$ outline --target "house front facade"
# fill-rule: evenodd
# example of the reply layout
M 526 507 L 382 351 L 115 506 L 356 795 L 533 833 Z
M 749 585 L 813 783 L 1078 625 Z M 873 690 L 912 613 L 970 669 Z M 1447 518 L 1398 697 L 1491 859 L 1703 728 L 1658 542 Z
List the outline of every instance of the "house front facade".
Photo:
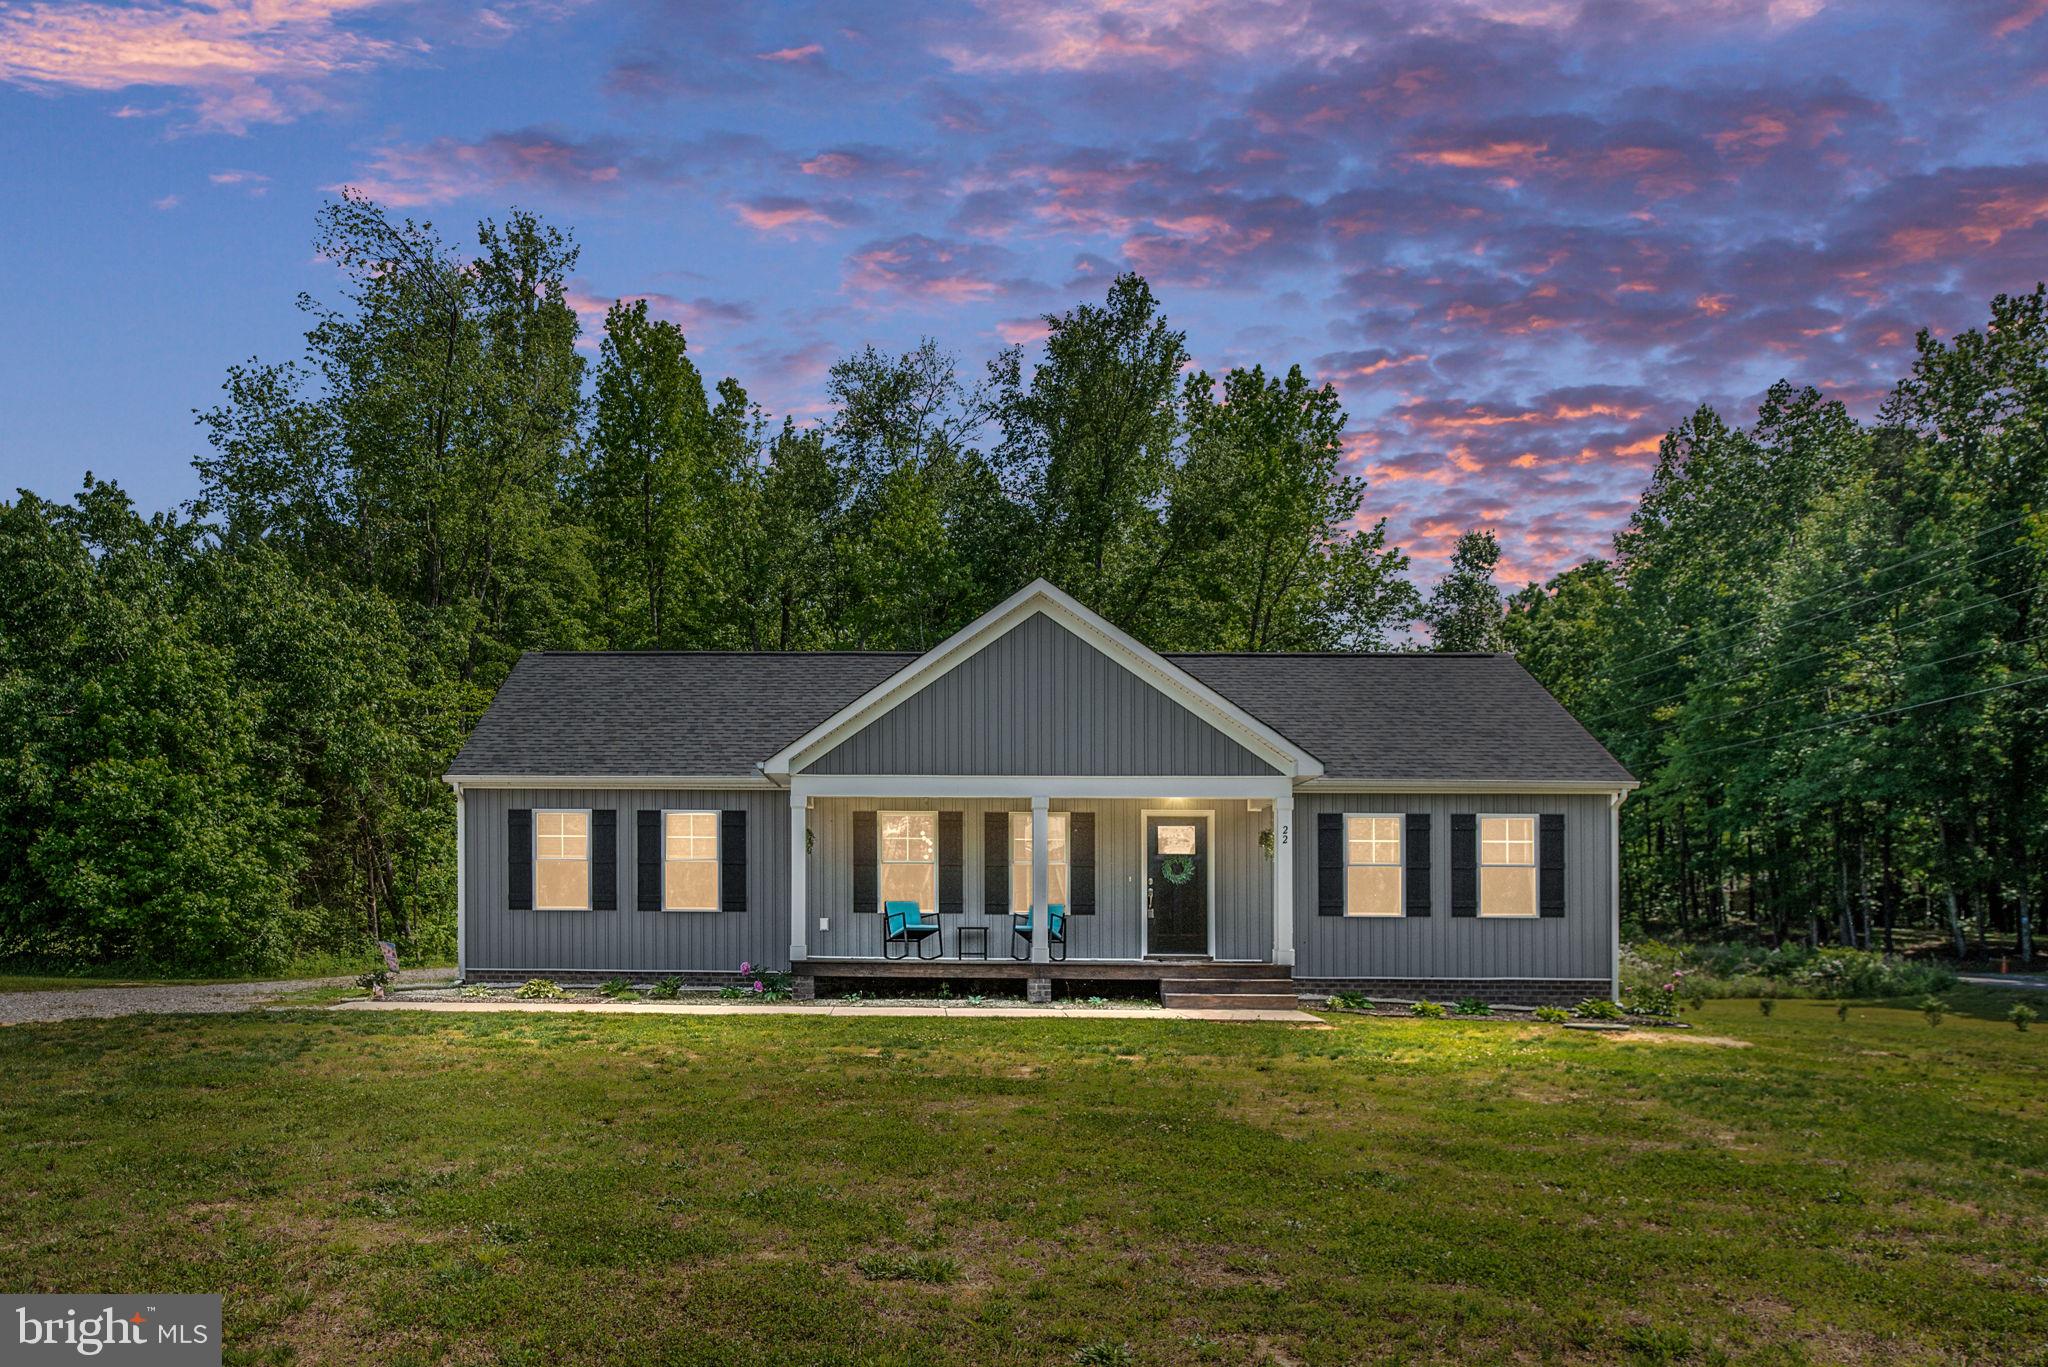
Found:
M 610 978 L 732 982 L 741 963 L 793 971 L 799 988 L 900 977 L 1021 978 L 1038 998 L 1066 983 L 1156 983 L 1169 1003 L 1265 1005 L 1338 988 L 1389 996 L 1563 1003 L 1616 990 L 1618 808 L 1635 782 L 1510 656 L 1442 654 L 1164 654 L 1152 651 L 1041 580 L 924 653 L 529 653 L 515 667 L 447 775 L 458 795 L 460 965 L 467 980 Z

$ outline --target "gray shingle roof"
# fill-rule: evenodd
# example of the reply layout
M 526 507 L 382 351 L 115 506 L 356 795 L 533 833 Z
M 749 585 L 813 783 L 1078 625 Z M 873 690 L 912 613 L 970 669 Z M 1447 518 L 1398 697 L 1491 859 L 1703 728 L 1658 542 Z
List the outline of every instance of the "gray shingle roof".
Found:
M 450 767 L 450 774 L 470 777 L 528 775 L 611 777 L 740 776 L 918 657 L 903 653 L 531 652 L 518 661 Z
M 914 653 L 538 652 L 520 658 L 449 771 L 458 776 L 739 777 L 920 656 Z M 1627 782 L 1630 775 L 1510 655 L 1408 654 L 1170 654 L 1164 657 L 1320 759 L 1329 779 L 1362 781 Z
M 1510 654 L 1402 653 L 1398 654 L 1169 654 L 1165 657 L 1320 759 L 1329 779 L 1369 781 L 1630 782 L 1630 775 Z

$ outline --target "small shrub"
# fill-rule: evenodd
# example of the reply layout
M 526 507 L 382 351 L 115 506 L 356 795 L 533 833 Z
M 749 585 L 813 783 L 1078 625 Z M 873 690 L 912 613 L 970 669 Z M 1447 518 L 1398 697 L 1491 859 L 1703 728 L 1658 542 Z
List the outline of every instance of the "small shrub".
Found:
M 660 1000 L 674 1000 L 679 997 L 682 989 L 682 980 L 678 977 L 670 976 L 661 979 L 647 990 L 647 997 Z
M 957 1280 L 959 1269 L 955 1260 L 941 1255 L 919 1254 L 874 1253 L 858 1259 L 855 1266 L 865 1278 L 876 1281 L 898 1280 L 919 1282 L 933 1285 L 948 1284 Z
M 1492 1016 L 1492 1009 L 1489 1004 L 1476 998 L 1468 998 L 1458 1001 L 1451 1009 L 1456 1015 L 1473 1017 Z
M 1763 1016 L 1769 1017 L 1773 1014 L 1775 1007 L 1775 998 L 1768 996 L 1763 996 L 1758 999 L 1758 1009 Z
M 1535 1008 L 1533 1016 L 1536 1021 L 1553 1024 L 1563 1023 L 1571 1019 L 1571 1012 L 1565 1008 L 1553 1005 L 1545 1005 Z
M 1838 1003 L 1836 1011 L 1836 1015 L 1839 1022 L 1846 1023 L 1849 1017 L 1849 1004 L 1846 1000 Z
M 1410 1007 L 1411 1014 L 1418 1017 L 1428 1019 L 1443 1019 L 1447 1013 L 1443 1004 L 1430 1001 L 1416 1001 Z
M 1092 1008 L 1100 1008 L 1107 1005 L 1106 999 L 1099 996 L 1091 996 L 1085 999 L 1085 1005 Z
M 1625 1013 L 1620 1005 L 1612 1000 L 1600 998 L 1584 999 L 1573 1009 L 1573 1014 L 1583 1019 L 1613 1021 L 1622 1019 Z
M 1944 1000 L 1930 993 L 1920 1001 L 1918 1008 L 1926 1018 L 1930 1027 L 1938 1027 L 1942 1022 L 1949 1009 L 1949 1004 Z
M 631 983 L 623 977 L 615 976 L 600 986 L 600 994 L 609 999 L 626 1001 L 637 1000 L 639 995 L 632 987 Z
M 1343 991 L 1331 994 L 1328 1000 L 1331 1007 L 1350 1010 L 1370 1010 L 1372 1001 L 1366 994 L 1359 992 Z
M 765 1002 L 789 1000 L 792 995 L 792 978 L 788 972 L 777 972 L 743 961 L 738 970 L 742 982 L 720 988 L 719 994 L 722 998 Z
M 493 990 L 489 985 L 481 983 L 472 983 L 464 986 L 460 992 L 461 997 L 474 1000 L 481 999 L 487 999 L 493 996 Z
M 858 1004 L 866 1000 L 866 993 L 856 990 L 842 994 L 839 1000 L 846 1004 Z
M 527 981 L 514 991 L 514 996 L 521 1000 L 558 1000 L 566 998 L 567 993 L 551 979 L 535 978 Z
M 985 998 L 978 994 L 970 994 L 966 1000 L 969 1007 L 980 1007 L 985 1005 Z
M 2033 1022 L 2039 1019 L 2039 1012 L 2033 1007 L 2023 1002 L 2015 1004 L 2006 1014 L 2006 1019 L 2013 1023 L 2017 1030 L 2025 1032 Z

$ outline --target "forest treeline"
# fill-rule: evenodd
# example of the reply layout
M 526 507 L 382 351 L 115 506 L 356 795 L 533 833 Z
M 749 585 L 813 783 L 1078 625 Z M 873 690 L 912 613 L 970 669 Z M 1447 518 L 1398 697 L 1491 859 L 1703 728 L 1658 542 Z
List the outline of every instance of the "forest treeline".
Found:
M 1339 396 L 1292 366 L 1202 374 L 1142 278 L 1119 277 L 1102 300 L 1053 315 L 1036 364 L 1012 347 L 970 372 L 930 341 L 901 356 L 864 349 L 831 367 L 822 422 L 772 422 L 735 378 L 707 382 L 679 329 L 632 301 L 611 308 L 590 359 L 567 296 L 574 242 L 522 212 L 459 245 L 351 194 L 324 209 L 315 246 L 341 281 L 334 301 L 309 300 L 302 354 L 233 367 L 217 404 L 200 412 L 199 497 L 175 513 L 140 514 L 118 488 L 93 479 L 66 505 L 23 494 L 0 508 L 0 825 L 14 857 L 0 865 L 0 959 L 216 968 L 263 966 L 392 938 L 417 957 L 452 947 L 453 803 L 439 776 L 519 652 L 537 648 L 924 648 L 1041 574 L 1159 649 L 1368 649 L 1406 646 L 1415 623 L 1444 648 L 1514 648 L 1647 783 L 1626 809 L 1628 913 L 1645 924 L 1859 938 L 1932 916 L 1976 937 L 2021 929 L 2042 841 L 2029 732 L 2041 719 L 2039 616 L 2048 543 L 2041 516 L 2044 327 L 2040 294 L 1997 303 L 1991 330 L 1923 345 L 1913 374 L 1869 427 L 1811 393 L 1777 389 L 1748 432 L 1703 410 L 1673 432 L 1618 554 L 1502 600 L 1494 537 L 1475 528 L 1425 601 L 1382 523 L 1358 524 L 1365 485 L 1344 470 Z

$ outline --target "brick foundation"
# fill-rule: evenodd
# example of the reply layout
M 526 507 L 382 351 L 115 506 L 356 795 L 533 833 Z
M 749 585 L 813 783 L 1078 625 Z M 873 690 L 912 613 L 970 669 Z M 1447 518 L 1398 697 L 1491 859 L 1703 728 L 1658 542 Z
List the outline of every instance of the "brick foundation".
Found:
M 1492 1004 L 1533 1006 L 1542 1005 L 1571 1006 L 1589 998 L 1607 999 L 1612 992 L 1609 980 L 1561 980 L 1361 978 L 1357 979 L 1295 978 L 1295 988 L 1303 995 L 1325 996 L 1335 992 L 1361 993 L 1374 998 L 1450 1002 L 1472 998 Z

